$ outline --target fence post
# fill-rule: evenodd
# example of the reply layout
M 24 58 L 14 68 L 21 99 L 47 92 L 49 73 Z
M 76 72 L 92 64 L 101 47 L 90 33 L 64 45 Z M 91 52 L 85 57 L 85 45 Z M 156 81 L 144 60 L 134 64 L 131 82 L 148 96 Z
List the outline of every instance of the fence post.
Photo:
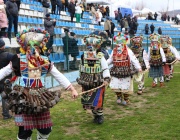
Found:
M 147 37 L 146 40 L 147 38 L 147 43 L 146 48 L 147 46 L 147 52 L 148 50 L 148 35 Z
M 68 32 L 67 31 L 65 32 L 66 36 L 66 45 L 67 43 L 66 50 L 66 63 L 67 65 L 66 64 L 67 68 L 67 72 L 69 72 L 69 61 L 68 48 L 69 47 L 68 40 Z

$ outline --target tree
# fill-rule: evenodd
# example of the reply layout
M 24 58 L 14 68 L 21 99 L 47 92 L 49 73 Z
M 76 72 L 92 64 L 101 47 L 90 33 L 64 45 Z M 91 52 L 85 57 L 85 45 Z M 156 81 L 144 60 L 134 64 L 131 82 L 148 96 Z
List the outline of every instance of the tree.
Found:
M 141 2 L 137 2 L 134 6 L 134 9 L 137 10 L 141 10 L 146 7 L 146 3 L 142 0 Z

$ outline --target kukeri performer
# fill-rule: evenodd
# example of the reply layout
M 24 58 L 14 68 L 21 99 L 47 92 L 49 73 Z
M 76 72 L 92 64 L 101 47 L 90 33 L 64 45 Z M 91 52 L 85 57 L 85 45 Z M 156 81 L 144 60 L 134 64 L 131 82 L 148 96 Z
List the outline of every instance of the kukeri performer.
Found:
M 176 53 L 173 47 L 169 45 L 168 45 L 167 41 L 168 43 L 168 37 L 166 36 L 161 36 L 161 42 L 163 50 L 165 54 L 166 60 L 166 64 L 164 65 L 163 66 L 164 77 L 166 81 L 166 82 L 170 81 L 170 75 L 172 74 L 171 67 L 173 67 L 173 65 L 176 61 L 177 60 L 176 57 Z
M 90 35 L 85 37 L 84 38 L 84 42 L 87 47 L 87 49 L 81 57 L 81 60 L 79 68 L 80 70 L 80 78 L 77 79 L 78 84 L 82 86 L 82 91 L 87 93 L 82 94 L 81 102 L 85 110 L 87 109 L 91 109 L 94 116 L 94 123 L 101 124 L 102 124 L 104 120 L 103 111 L 103 103 L 105 91 L 105 86 L 107 86 L 110 81 L 110 73 L 109 71 L 107 62 L 102 52 L 97 51 L 101 46 L 103 42 L 103 38 L 100 36 L 94 35 Z M 97 87 L 101 86 L 100 87 L 100 88 Z M 97 90 L 92 90 L 95 89 Z
M 143 93 L 144 85 L 145 70 L 149 69 L 150 67 L 148 57 L 148 55 L 142 46 L 143 36 L 136 36 L 132 38 L 131 39 L 131 49 L 135 55 L 139 62 L 141 66 L 142 70 L 142 72 L 138 73 L 133 76 L 135 80 L 138 84 L 138 90 L 137 94 L 140 95 Z
M 167 41 L 168 45 L 172 51 L 178 61 L 180 61 L 180 55 L 176 48 L 172 45 L 172 38 L 168 36 L 167 38 L 169 39 Z M 169 65 L 170 69 L 170 78 L 173 78 L 173 71 L 174 73 L 173 65 Z
M 128 40 L 129 36 L 126 35 L 122 33 L 119 33 L 118 35 L 114 37 L 114 41 L 116 44 L 116 45 L 111 54 L 110 57 L 107 61 L 110 66 L 111 62 L 113 65 L 111 69 L 110 70 L 111 77 L 110 88 L 116 93 L 117 97 L 117 103 L 119 104 L 126 105 L 130 102 L 129 99 L 129 95 L 133 93 L 133 75 L 138 72 L 141 72 L 142 70 L 139 62 L 134 54 L 131 49 L 130 50 L 126 44 Z
M 55 66 L 49 61 L 47 57 L 43 56 L 43 54 L 46 48 L 45 46 L 49 38 L 49 34 L 45 30 L 37 29 L 30 29 L 27 31 L 25 30 L 21 33 L 17 34 L 17 42 L 21 45 L 20 50 L 21 54 L 17 55 L 14 55 L 12 60 L 10 64 L 0 70 L 0 80 L 14 71 L 15 75 L 16 76 L 11 79 L 11 83 L 14 80 L 12 90 L 10 86 L 10 81 L 6 81 L 5 86 L 6 95 L 4 92 L 3 98 L 7 99 L 9 103 L 8 105 L 10 110 L 15 113 L 15 123 L 19 128 L 17 139 L 20 140 L 31 140 L 32 129 L 37 129 L 37 140 L 47 140 L 49 136 L 52 129 L 52 123 L 49 109 L 59 102 L 60 98 L 60 93 L 47 90 L 44 86 L 46 81 L 45 82 L 45 77 L 48 72 L 53 75 L 58 82 L 67 90 L 70 90 L 74 99 L 78 94 L 67 78 L 61 73 L 57 70 Z
M 148 49 L 148 55 L 150 66 L 149 73 L 149 77 L 152 77 L 153 79 L 152 88 L 156 87 L 158 82 L 158 77 L 160 82 L 160 87 L 164 86 L 164 79 L 163 74 L 164 76 L 163 67 L 161 67 L 165 64 L 166 60 L 164 52 L 161 46 L 160 35 L 156 33 L 152 33 L 154 34 L 151 34 L 149 38 L 150 38 L 151 42 L 150 47 Z

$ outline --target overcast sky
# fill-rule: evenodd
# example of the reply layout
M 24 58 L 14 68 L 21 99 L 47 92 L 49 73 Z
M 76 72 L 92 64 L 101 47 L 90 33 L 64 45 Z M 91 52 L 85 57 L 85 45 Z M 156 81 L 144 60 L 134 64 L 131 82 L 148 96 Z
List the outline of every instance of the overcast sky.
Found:
M 138 2 L 138 4 L 142 2 L 143 1 L 143 2 L 146 6 L 148 8 L 154 11 L 160 11 L 165 10 L 167 9 L 168 1 L 168 0 L 112 0 L 115 1 L 119 1 L 121 4 L 121 1 L 123 1 L 124 4 L 128 4 L 128 5 L 130 4 L 132 6 L 137 4 Z M 180 0 L 169 0 L 169 6 L 169 10 L 173 10 L 180 9 Z M 173 5 L 174 2 L 174 7 Z

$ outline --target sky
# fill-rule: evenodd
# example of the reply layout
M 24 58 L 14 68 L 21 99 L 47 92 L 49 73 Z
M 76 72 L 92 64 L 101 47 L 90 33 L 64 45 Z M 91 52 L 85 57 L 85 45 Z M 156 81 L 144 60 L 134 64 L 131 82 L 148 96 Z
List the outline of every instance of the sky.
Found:
M 116 0 L 111 0 L 113 1 L 117 1 L 115 2 L 119 1 L 119 3 L 123 2 L 124 4 L 129 5 L 133 8 L 133 6 L 136 6 L 134 5 L 139 4 L 143 2 L 146 5 L 144 6 L 154 11 L 166 11 L 167 7 L 167 5 L 169 5 L 169 8 L 168 9 L 169 11 L 173 10 L 180 9 L 180 0 Z M 168 1 L 169 1 L 169 4 L 168 3 Z

